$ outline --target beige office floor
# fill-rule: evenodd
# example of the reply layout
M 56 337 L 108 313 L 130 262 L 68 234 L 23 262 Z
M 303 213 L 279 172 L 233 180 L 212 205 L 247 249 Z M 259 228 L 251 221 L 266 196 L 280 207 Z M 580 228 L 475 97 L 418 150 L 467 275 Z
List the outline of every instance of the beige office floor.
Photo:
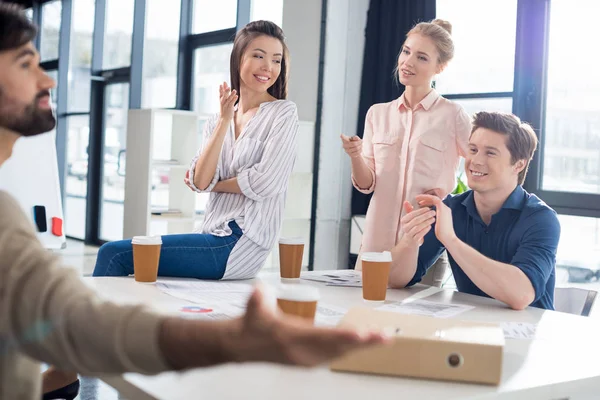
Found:
M 75 269 L 83 276 L 91 276 L 95 265 L 98 247 L 85 245 L 80 241 L 67 239 L 67 248 L 57 252 L 62 258 L 65 266 L 71 267 Z

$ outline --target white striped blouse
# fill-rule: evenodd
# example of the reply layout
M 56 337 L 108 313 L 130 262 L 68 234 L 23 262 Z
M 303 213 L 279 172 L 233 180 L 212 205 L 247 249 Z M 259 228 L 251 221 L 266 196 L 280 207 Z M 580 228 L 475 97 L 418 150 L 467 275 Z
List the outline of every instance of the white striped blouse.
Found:
M 226 237 L 232 233 L 228 226 L 229 221 L 235 220 L 244 233 L 230 254 L 223 279 L 244 279 L 254 277 L 263 265 L 278 237 L 282 222 L 287 188 L 296 157 L 298 122 L 297 108 L 294 102 L 286 100 L 278 100 L 271 102 L 262 103 L 256 113 L 248 122 L 236 141 L 233 120 L 226 134 L 215 173 L 210 185 L 204 191 L 194 188 L 199 193 L 210 192 L 203 225 L 197 232 Z M 219 115 L 217 114 L 207 121 L 203 134 L 203 144 L 190 166 L 190 181 L 193 186 L 195 164 L 216 127 Z M 238 184 L 243 194 L 211 192 L 217 181 L 237 177 Z

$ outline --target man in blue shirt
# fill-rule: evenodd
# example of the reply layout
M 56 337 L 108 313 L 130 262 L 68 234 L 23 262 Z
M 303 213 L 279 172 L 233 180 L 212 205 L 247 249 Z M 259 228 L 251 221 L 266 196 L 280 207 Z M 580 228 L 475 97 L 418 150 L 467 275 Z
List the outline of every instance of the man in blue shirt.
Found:
M 479 112 L 474 118 L 468 153 L 465 160 L 465 170 L 470 190 L 460 195 L 450 196 L 443 200 L 431 195 L 417 195 L 416 202 L 423 208 L 415 209 L 406 201 L 403 206 L 406 213 L 401 219 L 402 237 L 392 251 L 393 259 L 390 281 L 391 287 L 405 287 L 419 282 L 428 269 L 446 248 L 458 291 L 495 298 L 518 310 L 531 306 L 553 310 L 553 297 L 555 281 L 555 256 L 560 234 L 560 226 L 555 212 L 535 195 L 527 193 L 522 187 L 529 163 L 537 146 L 537 139 L 531 127 L 510 114 Z

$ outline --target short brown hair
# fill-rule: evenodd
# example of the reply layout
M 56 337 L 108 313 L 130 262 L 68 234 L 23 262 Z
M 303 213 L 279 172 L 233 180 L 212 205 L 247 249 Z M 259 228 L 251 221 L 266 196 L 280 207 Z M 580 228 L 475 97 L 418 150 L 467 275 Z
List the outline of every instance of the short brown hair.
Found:
M 287 99 L 287 87 L 289 68 L 289 51 L 285 42 L 285 37 L 282 29 L 274 23 L 269 21 L 260 20 L 251 22 L 244 27 L 236 34 L 230 60 L 230 68 L 231 88 L 240 93 L 240 70 L 242 57 L 247 47 L 251 41 L 260 36 L 268 36 L 277 39 L 281 42 L 283 49 L 283 54 L 281 62 L 281 71 L 279 76 L 275 83 L 267 90 L 269 94 L 277 99 Z
M 21 6 L 11 3 L 4 3 L 0 0 L 0 51 L 4 51 L 16 49 L 24 45 L 34 39 L 37 33 L 37 28 L 29 19 L 26 15 Z
M 518 184 L 522 185 L 525 179 L 529 165 L 538 144 L 538 139 L 532 127 L 527 123 L 523 122 L 516 116 L 512 114 L 496 112 L 477 112 L 473 118 L 472 133 L 479 128 L 485 128 L 507 136 L 506 145 L 511 156 L 511 163 L 514 164 L 520 160 L 525 160 L 526 164 L 524 169 L 518 174 Z

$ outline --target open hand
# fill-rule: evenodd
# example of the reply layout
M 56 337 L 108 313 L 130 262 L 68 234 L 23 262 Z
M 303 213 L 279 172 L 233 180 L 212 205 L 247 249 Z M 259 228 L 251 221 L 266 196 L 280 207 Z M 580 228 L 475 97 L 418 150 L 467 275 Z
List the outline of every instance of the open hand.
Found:
M 343 147 L 346 153 L 352 158 L 356 158 L 361 156 L 362 150 L 362 140 L 360 137 L 356 136 L 349 137 L 342 134 L 341 133 L 340 137 L 342 141 Z
M 240 324 L 239 333 L 236 337 L 235 343 L 231 344 L 234 358 L 238 361 L 262 361 L 305 366 L 314 366 L 334 359 L 348 352 L 377 344 L 384 344 L 390 342 L 381 333 L 360 334 L 352 329 L 331 328 L 318 328 L 300 318 L 284 314 L 276 314 L 266 303 L 261 289 L 257 288 L 249 300 L 245 316 L 239 320 Z
M 237 92 L 229 87 L 226 82 L 222 83 L 219 88 L 220 110 L 220 117 L 224 119 L 231 120 L 234 116 L 234 106 L 238 98 Z

